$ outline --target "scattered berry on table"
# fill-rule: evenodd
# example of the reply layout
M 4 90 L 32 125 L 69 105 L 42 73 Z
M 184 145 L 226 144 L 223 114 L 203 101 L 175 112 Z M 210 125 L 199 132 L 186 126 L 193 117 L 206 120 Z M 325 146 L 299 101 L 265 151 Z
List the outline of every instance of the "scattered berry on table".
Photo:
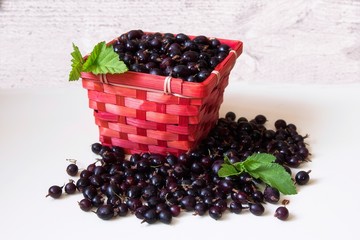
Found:
M 48 190 L 48 194 L 45 196 L 47 197 L 49 196 L 55 199 L 60 198 L 62 194 L 62 188 L 64 188 L 57 185 L 55 185 L 51 186 Z
M 295 179 L 296 183 L 300 185 L 304 185 L 308 183 L 310 179 L 309 172 L 310 174 L 311 170 L 309 171 L 301 171 L 297 172 L 296 176 L 295 174 Z
M 289 213 L 288 209 L 284 206 L 281 206 L 277 208 L 274 215 L 276 217 L 279 219 L 284 221 L 285 220 L 289 217 Z
M 78 169 L 79 171 L 77 164 L 76 166 L 76 162 L 74 159 L 74 162 L 69 164 L 66 169 L 66 173 L 67 172 L 69 176 L 76 176 L 78 173 Z
M 74 194 L 77 190 L 77 188 L 74 182 L 74 180 L 69 180 L 69 181 L 66 185 L 65 183 L 64 191 L 68 194 Z

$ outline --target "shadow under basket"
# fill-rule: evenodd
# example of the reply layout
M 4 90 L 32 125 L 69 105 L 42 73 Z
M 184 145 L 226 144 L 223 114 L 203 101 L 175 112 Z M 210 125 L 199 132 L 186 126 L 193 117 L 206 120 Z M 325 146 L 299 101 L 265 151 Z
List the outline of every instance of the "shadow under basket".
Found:
M 99 128 L 100 142 L 104 145 L 122 147 L 127 154 L 150 152 L 164 154 L 170 153 L 178 155 L 195 147 L 201 140 L 205 138 L 216 123 L 219 117 L 219 110 L 223 100 L 224 91 L 228 83 L 230 72 L 235 64 L 237 58 L 242 52 L 242 42 L 233 40 L 219 39 L 223 43 L 228 44 L 232 49 L 227 57 L 218 65 L 207 79 L 200 83 L 188 82 L 181 79 L 134 72 L 130 71 L 120 74 L 95 75 L 91 73 L 81 73 L 82 85 L 88 91 L 89 107 L 94 110 L 95 123 Z

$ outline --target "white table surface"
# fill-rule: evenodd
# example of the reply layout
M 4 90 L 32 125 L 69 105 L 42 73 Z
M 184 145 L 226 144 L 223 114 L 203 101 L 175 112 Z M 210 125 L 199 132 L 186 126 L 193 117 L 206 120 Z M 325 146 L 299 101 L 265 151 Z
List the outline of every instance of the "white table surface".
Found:
M 81 211 L 76 202 L 81 199 L 81 195 L 65 196 L 58 200 L 45 197 L 48 187 L 54 184 L 63 185 L 69 178 L 64 170 L 69 163 L 64 159 L 76 158 L 80 167 L 85 167 L 95 160 L 95 155 L 90 152 L 90 145 L 98 140 L 98 134 L 91 111 L 87 106 L 87 93 L 78 83 L 70 84 L 69 88 L 39 88 L 0 90 L 0 187 L 1 191 L 0 204 L 0 239 L 172 239 L 328 239 L 360 239 L 358 225 L 355 220 L 360 212 L 358 182 L 360 162 L 359 156 L 360 84 L 340 85 L 279 85 L 273 84 L 263 85 L 232 82 L 226 89 L 224 102 L 221 109 L 222 116 L 230 109 L 239 115 L 251 118 L 260 113 L 268 117 L 268 128 L 272 128 L 273 121 L 282 118 L 297 125 L 299 131 L 302 135 L 309 134 L 308 142 L 312 153 L 312 161 L 303 165 L 300 169 L 312 170 L 309 184 L 298 189 L 298 194 L 285 197 L 291 201 L 288 206 L 291 216 L 285 223 L 272 216 L 277 205 L 266 204 L 266 213 L 260 218 L 244 211 L 241 215 L 225 214 L 222 220 L 216 221 L 207 216 L 201 217 L 185 213 L 174 219 L 171 225 L 157 224 L 153 225 L 143 224 L 133 216 L 117 218 L 112 221 L 102 221 L 94 214 Z

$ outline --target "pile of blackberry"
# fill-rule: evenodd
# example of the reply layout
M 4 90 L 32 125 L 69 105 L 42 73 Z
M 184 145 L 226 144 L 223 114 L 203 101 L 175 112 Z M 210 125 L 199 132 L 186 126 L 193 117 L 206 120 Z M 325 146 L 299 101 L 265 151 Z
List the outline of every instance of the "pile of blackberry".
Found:
M 211 72 L 219 63 L 225 59 L 231 49 L 227 44 L 223 44 L 217 38 L 211 38 L 201 35 L 197 36 L 192 39 L 186 34 L 180 33 L 175 35 L 171 33 L 145 33 L 141 30 L 132 30 L 121 35 L 113 44 L 114 51 L 119 55 L 119 59 L 126 64 L 130 71 L 180 78 L 186 81 L 193 82 L 202 82 L 209 76 Z
M 246 173 L 242 173 L 238 176 L 220 178 L 217 173 L 224 161 L 225 154 L 232 163 L 243 161 L 254 153 L 270 153 L 276 156 L 276 162 L 282 165 L 293 177 L 296 184 L 303 185 L 309 182 L 309 171 L 298 170 L 296 174 L 292 174 L 293 170 L 309 160 L 310 153 L 305 142 L 307 135 L 303 136 L 299 134 L 294 124 L 288 124 L 282 119 L 275 121 L 275 130 L 265 128 L 266 116 L 258 115 L 251 121 L 243 117 L 236 119 L 234 112 L 228 112 L 224 118 L 220 118 L 208 137 L 195 149 L 177 156 L 171 154 L 163 155 L 151 153 L 133 154 L 127 157 L 121 147 L 115 147 L 104 146 L 99 143 L 92 144 L 91 150 L 100 157 L 79 173 L 76 163 L 71 163 L 66 170 L 70 176 L 79 176 L 77 180 L 71 180 L 62 187 L 56 185 L 49 187 L 48 196 L 55 198 L 61 198 L 63 190 L 68 194 L 81 193 L 82 197 L 78 203 L 80 208 L 85 211 L 93 211 L 101 219 L 108 220 L 133 214 L 143 222 L 151 224 L 159 221 L 168 224 L 183 211 L 191 212 L 199 216 L 208 215 L 212 218 L 217 220 L 221 218 L 225 212 L 239 214 L 244 211 L 248 211 L 257 216 L 263 215 L 265 209 L 265 203 L 275 204 L 284 203 L 276 209 L 274 216 L 284 221 L 290 215 L 285 205 L 289 202 L 285 199 L 279 201 L 282 197 L 278 190 L 265 184 Z

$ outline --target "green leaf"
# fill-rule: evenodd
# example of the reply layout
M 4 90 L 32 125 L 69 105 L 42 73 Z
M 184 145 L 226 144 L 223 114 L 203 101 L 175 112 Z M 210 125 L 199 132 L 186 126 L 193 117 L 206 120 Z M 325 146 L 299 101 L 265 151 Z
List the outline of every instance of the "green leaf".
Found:
M 87 72 L 91 72 L 95 74 L 104 74 L 111 73 L 109 74 L 120 73 L 125 73 L 128 69 L 124 62 L 120 61 L 118 54 L 113 51 L 112 46 L 106 46 L 106 42 L 101 42 L 96 45 L 84 64 L 83 67 L 83 71 Z
M 286 171 L 284 167 L 276 163 L 261 163 L 261 166 L 253 167 L 251 165 L 244 165 L 244 166 L 246 170 L 251 175 L 256 178 L 259 178 L 264 182 L 272 187 L 276 188 L 277 189 L 282 193 L 288 195 L 297 193 L 295 185 L 292 179 L 291 180 L 291 175 Z
M 232 165 L 240 172 L 243 172 L 245 170 L 243 164 L 244 166 L 244 162 L 237 162 Z
M 255 153 L 253 154 L 246 159 L 245 161 L 249 161 L 251 160 L 264 163 L 271 163 L 275 161 L 276 159 L 276 157 L 274 155 L 266 153 Z
M 222 164 L 221 167 L 218 172 L 218 176 L 221 177 L 225 177 L 232 176 L 240 174 L 239 173 L 235 167 L 233 165 L 229 164 Z
M 243 167 L 247 173 L 248 172 L 251 175 L 256 178 L 259 178 L 258 174 L 256 172 L 257 169 L 263 166 L 265 165 L 263 164 L 271 163 L 275 161 L 276 157 L 270 154 L 264 153 L 254 153 L 246 159 L 243 163 Z
M 229 164 L 230 166 L 231 163 L 229 158 L 225 153 L 224 155 L 224 162 L 225 164 Z
M 253 172 L 264 164 L 264 163 L 254 160 L 248 159 L 247 159 L 243 162 L 242 163 L 243 169 L 249 173 L 252 173 Z
M 78 47 L 73 43 L 72 45 L 73 47 L 73 51 L 71 54 L 72 58 L 71 63 L 72 61 L 72 67 L 71 71 L 69 75 L 69 81 L 72 81 L 77 80 L 80 78 L 84 60 Z
M 244 171 L 250 174 L 252 177 L 260 179 L 265 183 L 277 189 L 284 194 L 295 194 L 297 193 L 295 185 L 292 179 L 290 174 L 286 171 L 284 167 L 274 162 L 276 158 L 273 155 L 265 153 L 255 153 L 247 158 L 245 161 L 231 164 L 228 158 L 224 156 L 224 163 L 221 167 L 218 173 L 219 177 L 225 177 L 230 176 L 237 175 Z

